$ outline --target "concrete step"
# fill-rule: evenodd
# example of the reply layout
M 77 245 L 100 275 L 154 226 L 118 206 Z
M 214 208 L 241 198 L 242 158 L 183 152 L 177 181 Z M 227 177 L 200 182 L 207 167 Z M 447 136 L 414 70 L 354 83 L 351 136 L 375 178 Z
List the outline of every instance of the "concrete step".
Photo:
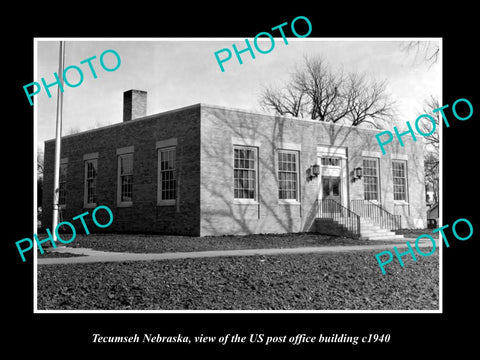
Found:
M 363 232 L 387 232 L 390 230 L 384 229 L 376 225 L 370 224 L 360 224 L 360 231 Z M 353 224 L 350 222 L 345 221 L 339 220 L 341 221 L 335 221 L 338 225 L 343 226 L 347 226 L 347 224 Z
M 362 230 L 369 231 L 373 231 L 384 230 L 386 229 L 383 229 L 377 226 L 367 226 L 361 225 L 360 228 Z
M 395 232 L 382 228 L 368 220 L 369 219 L 360 218 L 360 239 L 365 240 L 400 240 L 405 237 L 402 235 L 397 235 Z M 350 232 L 347 225 L 352 224 L 351 219 L 343 218 L 335 219 L 321 219 L 343 230 Z
M 360 232 L 360 235 L 364 237 L 384 237 L 393 236 L 398 235 L 392 232 L 384 232 L 370 233 L 366 233 Z
M 360 236 L 361 241 L 362 240 L 400 240 L 404 239 L 404 236 L 402 235 L 394 234 L 396 235 L 382 236 L 366 236 L 368 237 Z
M 362 232 L 361 230 L 360 234 L 361 236 L 366 237 L 373 237 L 388 236 L 392 236 L 397 235 L 393 232 Z
M 377 227 L 362 227 L 361 225 L 360 229 L 361 231 L 374 232 L 378 231 L 383 232 L 381 231 L 386 232 L 391 231 L 388 229 Z
M 364 221 L 360 221 L 360 226 L 365 226 L 380 227 L 372 222 Z M 334 221 L 341 223 L 345 223 L 349 222 L 349 220 L 347 219 L 339 219 Z M 350 222 L 354 222 L 352 221 L 350 219 Z

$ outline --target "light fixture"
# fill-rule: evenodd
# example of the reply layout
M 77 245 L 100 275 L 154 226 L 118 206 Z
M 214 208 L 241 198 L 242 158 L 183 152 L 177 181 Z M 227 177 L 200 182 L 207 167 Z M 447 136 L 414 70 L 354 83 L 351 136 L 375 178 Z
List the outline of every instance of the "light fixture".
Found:
M 362 179 L 361 178 L 363 174 L 363 169 L 360 167 L 358 167 L 354 169 L 354 180 L 358 179 Z
M 311 171 L 312 177 L 318 177 L 320 173 L 320 165 L 316 164 L 315 164 L 311 166 Z

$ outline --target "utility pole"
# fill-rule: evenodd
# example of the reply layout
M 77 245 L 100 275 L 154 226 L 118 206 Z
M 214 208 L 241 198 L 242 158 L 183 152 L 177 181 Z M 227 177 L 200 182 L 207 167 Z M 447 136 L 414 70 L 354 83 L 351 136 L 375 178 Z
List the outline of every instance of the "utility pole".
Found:
M 55 241 L 55 231 L 58 223 L 59 201 L 59 187 L 60 165 L 61 144 L 62 124 L 63 96 L 63 77 L 65 53 L 64 41 L 60 41 L 59 60 L 59 68 L 58 73 L 61 85 L 57 91 L 57 100 L 56 123 L 55 153 L 54 166 L 54 185 L 53 204 L 52 235 Z

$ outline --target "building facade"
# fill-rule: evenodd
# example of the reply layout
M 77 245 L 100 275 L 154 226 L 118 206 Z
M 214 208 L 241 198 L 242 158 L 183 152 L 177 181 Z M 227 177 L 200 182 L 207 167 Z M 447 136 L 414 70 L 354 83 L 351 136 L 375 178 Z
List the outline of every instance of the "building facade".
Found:
M 399 217 L 403 228 L 426 228 L 426 216 L 422 142 L 412 142 L 404 147 L 392 143 L 387 154 L 382 155 L 375 139 L 377 131 L 316 121 L 268 115 L 204 104 L 198 104 L 146 117 L 146 93 L 132 89 L 124 94 L 124 122 L 117 124 L 62 137 L 59 200 L 63 220 L 70 219 L 99 205 L 106 205 L 113 211 L 114 220 L 108 231 L 173 234 L 199 236 L 233 234 L 302 232 L 319 231 L 316 221 L 321 205 L 328 201 L 355 212 L 360 204 L 371 204 Z M 44 190 L 42 212 L 44 226 L 51 227 L 53 195 L 54 140 L 45 141 Z

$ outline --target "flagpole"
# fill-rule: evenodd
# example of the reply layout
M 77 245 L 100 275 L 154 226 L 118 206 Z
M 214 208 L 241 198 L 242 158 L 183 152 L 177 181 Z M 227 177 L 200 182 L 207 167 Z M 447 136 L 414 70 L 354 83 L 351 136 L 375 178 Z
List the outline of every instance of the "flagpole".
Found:
M 57 90 L 57 101 L 56 124 L 55 150 L 54 169 L 54 183 L 53 206 L 52 233 L 53 239 L 56 240 L 55 231 L 58 224 L 59 200 L 59 187 L 60 165 L 61 144 L 62 122 L 63 100 L 63 79 L 64 64 L 65 54 L 64 41 L 60 41 L 59 56 L 59 67 L 58 74 L 61 85 Z

